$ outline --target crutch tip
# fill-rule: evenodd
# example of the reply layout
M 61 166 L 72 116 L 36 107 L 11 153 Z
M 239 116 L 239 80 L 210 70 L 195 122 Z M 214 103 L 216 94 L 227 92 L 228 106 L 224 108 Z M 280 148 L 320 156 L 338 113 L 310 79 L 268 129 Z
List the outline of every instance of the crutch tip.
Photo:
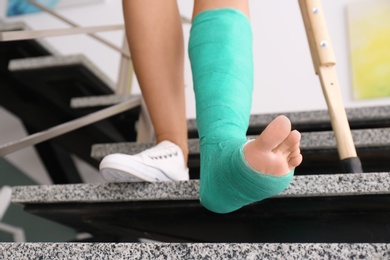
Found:
M 363 173 L 363 170 L 361 162 L 359 158 L 360 157 L 353 157 L 344 159 L 340 160 L 343 171 L 346 173 Z

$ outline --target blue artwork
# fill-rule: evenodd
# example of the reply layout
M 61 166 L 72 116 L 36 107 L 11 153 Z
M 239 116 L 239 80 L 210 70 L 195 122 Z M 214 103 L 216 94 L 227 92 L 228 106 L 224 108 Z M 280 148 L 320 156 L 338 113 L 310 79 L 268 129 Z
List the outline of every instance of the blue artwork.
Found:
M 8 0 L 7 11 L 7 16 L 13 16 L 26 14 L 38 12 L 40 11 L 40 9 L 28 3 L 27 0 Z M 45 6 L 49 8 L 53 8 L 60 0 L 36 0 L 36 2 Z

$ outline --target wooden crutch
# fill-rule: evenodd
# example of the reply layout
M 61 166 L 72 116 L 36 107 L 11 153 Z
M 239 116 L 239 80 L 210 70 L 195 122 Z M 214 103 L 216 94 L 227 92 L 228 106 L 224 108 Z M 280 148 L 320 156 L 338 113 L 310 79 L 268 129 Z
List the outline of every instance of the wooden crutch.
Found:
M 332 126 L 336 140 L 339 155 L 343 169 L 347 172 L 355 173 L 359 172 L 363 172 L 360 160 L 357 155 L 350 128 L 342 99 L 335 67 L 336 63 L 335 57 L 322 7 L 320 0 L 298 0 L 300 7 L 309 45 L 315 72 L 319 76 L 323 92 L 325 97 Z

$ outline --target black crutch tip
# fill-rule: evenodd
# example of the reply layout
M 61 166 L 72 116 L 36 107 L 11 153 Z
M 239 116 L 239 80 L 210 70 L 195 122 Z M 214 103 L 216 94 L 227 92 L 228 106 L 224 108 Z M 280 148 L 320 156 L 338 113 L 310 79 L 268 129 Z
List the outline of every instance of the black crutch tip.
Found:
M 341 160 L 341 164 L 342 168 L 345 173 L 363 173 L 362 165 L 360 159 L 357 157 L 350 157 L 352 158 L 348 158 Z

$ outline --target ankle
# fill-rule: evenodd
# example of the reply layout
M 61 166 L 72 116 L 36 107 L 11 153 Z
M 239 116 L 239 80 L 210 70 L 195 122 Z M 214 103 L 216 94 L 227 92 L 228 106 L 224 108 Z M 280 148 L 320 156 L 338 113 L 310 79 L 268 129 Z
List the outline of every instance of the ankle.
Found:
M 180 145 L 176 143 L 175 144 L 179 146 L 183 154 L 185 166 L 186 165 L 188 164 L 188 157 L 189 151 L 187 142 L 186 145 Z

